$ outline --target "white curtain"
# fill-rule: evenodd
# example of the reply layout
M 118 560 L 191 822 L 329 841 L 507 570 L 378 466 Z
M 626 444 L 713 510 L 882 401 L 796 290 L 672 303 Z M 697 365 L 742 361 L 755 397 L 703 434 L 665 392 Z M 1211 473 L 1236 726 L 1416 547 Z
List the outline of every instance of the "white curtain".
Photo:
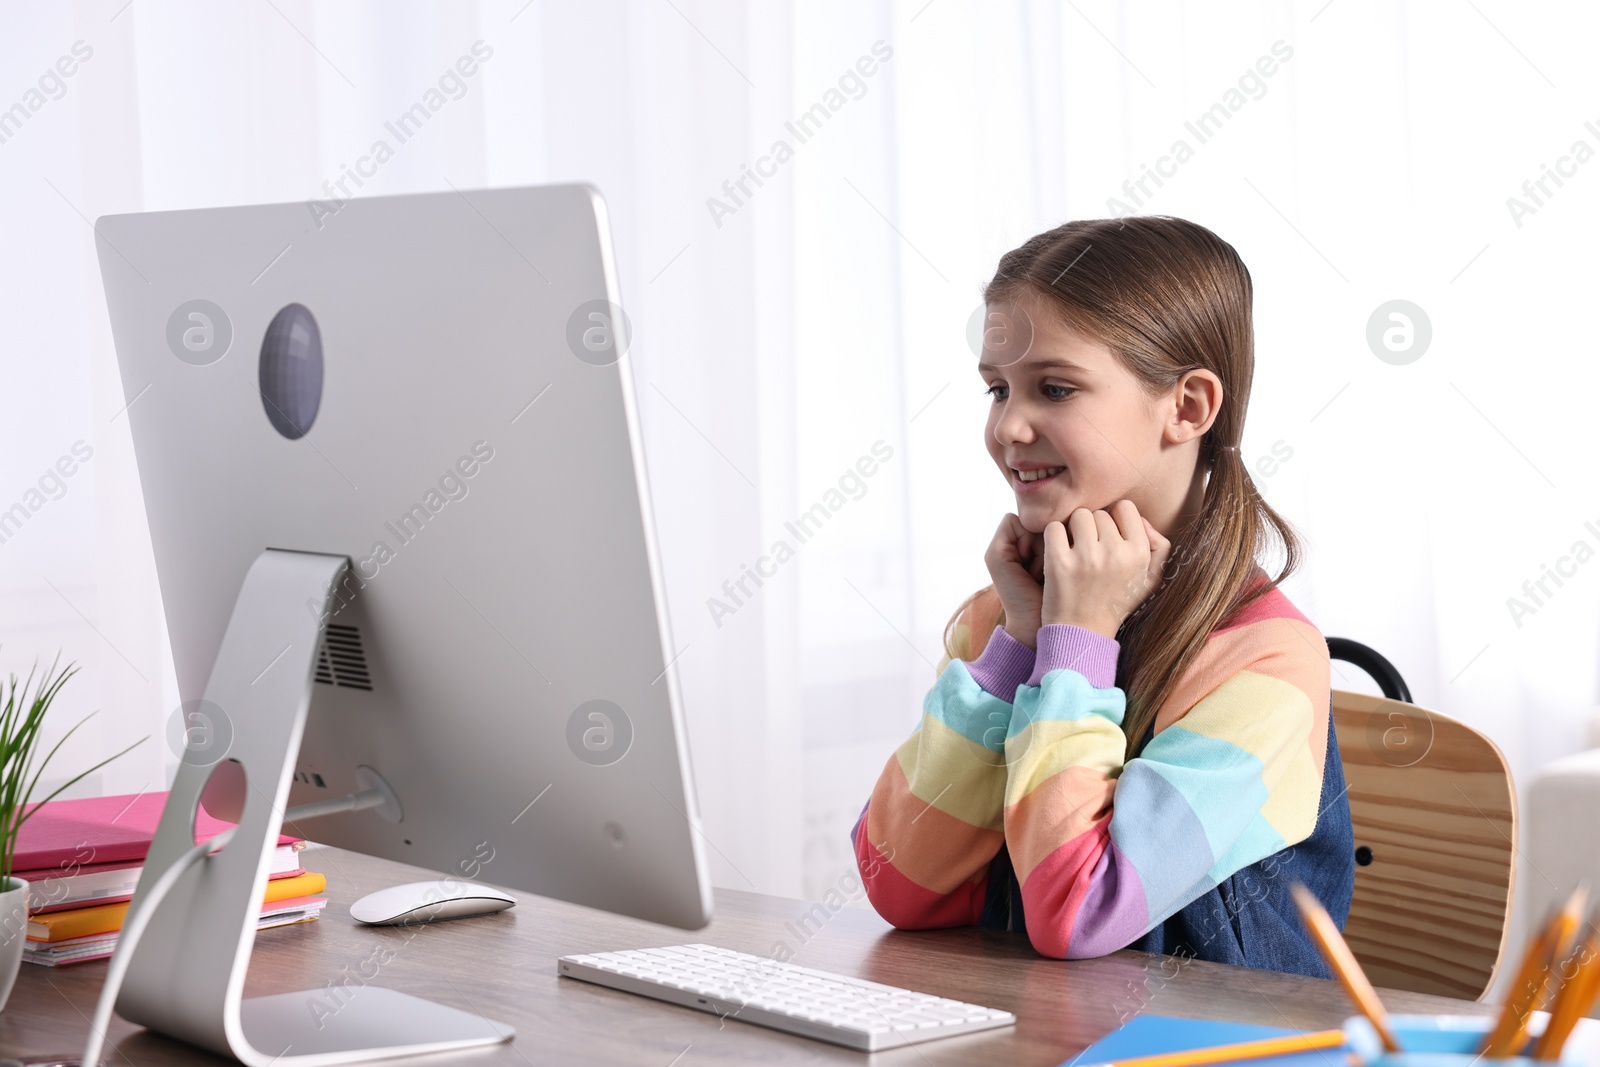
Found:
M 1524 784 L 1542 763 L 1584 746 L 1600 673 L 1600 516 L 1589 410 L 1600 383 L 1589 324 L 1600 172 L 1592 7 L 1525 8 L 1501 0 L 1115 5 L 910 0 L 896 4 L 723 2 L 191 3 L 110 0 L 16 9 L 0 42 L 0 108 L 24 104 L 0 143 L 0 308 L 7 326 L 0 509 L 19 501 L 80 441 L 93 450 L 0 545 L 0 662 L 13 669 L 60 649 L 83 664 L 54 727 L 98 707 L 100 725 L 64 750 L 62 772 L 148 733 L 153 740 L 78 791 L 138 791 L 171 775 L 164 725 L 177 701 L 89 225 L 101 213 L 318 198 L 477 40 L 494 48 L 478 75 L 354 195 L 587 180 L 610 200 L 625 303 L 635 324 L 638 385 L 707 838 L 718 885 L 817 897 L 854 870 L 846 836 L 884 760 L 915 723 L 949 611 L 985 579 L 980 552 L 1010 498 L 980 444 L 984 404 L 965 329 L 999 254 L 1061 220 L 1136 211 L 1183 215 L 1211 227 L 1239 249 L 1256 279 L 1257 369 L 1243 449 L 1264 495 L 1306 535 L 1310 555 L 1287 592 L 1325 633 L 1361 639 L 1396 662 L 1418 699 L 1493 736 Z M 1369 319 L 1395 299 L 1420 307 L 1432 337 L 1420 358 L 1388 361 L 1368 341 Z M 93 52 L 69 76 L 47 77 L 80 41 Z M 1338 668 L 1336 686 L 1372 691 L 1357 671 Z M 814 519 L 803 541 L 785 524 Z

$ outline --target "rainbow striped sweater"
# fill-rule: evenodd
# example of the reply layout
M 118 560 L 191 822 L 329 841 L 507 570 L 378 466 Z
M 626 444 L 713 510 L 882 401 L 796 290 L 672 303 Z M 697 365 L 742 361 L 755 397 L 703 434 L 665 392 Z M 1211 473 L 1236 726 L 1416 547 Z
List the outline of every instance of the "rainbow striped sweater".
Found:
M 1333 910 L 1342 923 L 1354 861 L 1324 813 L 1324 768 L 1330 754 L 1330 661 L 1324 637 L 1275 587 L 1213 632 L 1160 710 L 1140 755 L 1125 761 L 1124 692 L 1114 685 L 1119 642 L 1074 625 L 1044 625 L 1034 652 L 997 628 L 976 660 L 947 660 L 927 697 L 918 727 L 888 760 L 851 834 L 868 897 L 885 920 L 905 930 L 978 924 L 992 898 L 990 876 L 1008 852 L 1031 942 L 1042 955 L 1061 959 L 1091 957 L 1134 945 L 1165 951 L 1159 927 L 1239 873 L 1292 852 L 1314 834 L 1337 847 L 1315 851 L 1321 864 L 1349 868 L 1331 873 L 1331 884 L 1345 883 Z M 1199 955 L 1284 970 L 1326 973 L 1305 945 L 1278 954 L 1235 945 L 1229 953 Z M 1349 815 L 1336 748 L 1328 778 L 1337 780 L 1346 843 Z

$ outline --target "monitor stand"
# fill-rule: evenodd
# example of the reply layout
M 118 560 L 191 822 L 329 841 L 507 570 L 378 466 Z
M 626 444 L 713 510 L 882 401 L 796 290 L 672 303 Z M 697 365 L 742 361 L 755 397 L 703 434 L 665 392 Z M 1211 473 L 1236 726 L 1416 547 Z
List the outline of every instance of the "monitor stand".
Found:
M 239 823 L 227 846 L 187 869 L 158 904 L 142 937 L 135 943 L 115 1009 L 127 1020 L 255 1067 L 314 1067 L 491 1045 L 511 1040 L 514 1029 L 481 1016 L 373 985 L 329 985 L 245 1000 L 242 994 L 258 918 L 311 699 L 313 670 L 333 591 L 349 567 L 348 557 L 268 549 L 254 561 L 241 587 L 205 692 L 214 730 L 232 730 L 224 758 L 198 757 L 192 743 L 180 765 L 141 876 L 133 907 L 161 873 L 194 847 L 194 819 L 204 793 L 208 812 Z

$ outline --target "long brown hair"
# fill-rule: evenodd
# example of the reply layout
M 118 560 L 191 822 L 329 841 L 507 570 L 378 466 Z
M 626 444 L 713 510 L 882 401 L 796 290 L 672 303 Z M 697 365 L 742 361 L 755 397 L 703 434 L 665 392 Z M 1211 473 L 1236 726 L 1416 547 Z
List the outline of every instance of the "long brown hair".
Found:
M 1254 370 L 1251 276 L 1233 247 L 1203 226 L 1174 217 L 1138 216 L 1121 219 L 1073 221 L 1038 235 L 1003 256 L 982 297 L 988 306 L 1032 296 L 1072 327 L 1110 349 L 1152 399 L 1169 394 L 1183 374 L 1198 368 L 1215 372 L 1222 384 L 1222 402 L 1214 423 L 1201 441 L 1199 462 L 1209 470 L 1201 511 L 1186 527 L 1171 534 L 1172 551 L 1157 589 L 1124 621 L 1116 636 L 1121 645 L 1115 683 L 1128 697 L 1123 723 L 1129 758 L 1136 754 L 1156 715 L 1213 630 L 1246 605 L 1274 588 L 1298 567 L 1303 551 L 1294 529 L 1260 497 L 1238 450 Z M 975 655 L 1005 618 L 992 584 L 967 598 L 945 628 L 945 648 L 951 659 Z M 1284 560 L 1279 574 L 1252 587 L 1258 552 L 1272 538 L 1282 546 Z M 959 637 L 971 652 L 958 656 Z

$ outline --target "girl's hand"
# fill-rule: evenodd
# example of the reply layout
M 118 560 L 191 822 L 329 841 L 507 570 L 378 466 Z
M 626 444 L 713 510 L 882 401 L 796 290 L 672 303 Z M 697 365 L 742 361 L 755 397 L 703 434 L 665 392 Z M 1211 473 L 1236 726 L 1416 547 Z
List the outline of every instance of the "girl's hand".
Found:
M 1143 517 L 1132 502 L 1123 498 L 1106 510 L 1075 509 L 1064 524 L 1052 521 L 1044 530 L 1044 585 L 1040 619 L 1043 624 L 1072 623 L 1114 639 L 1123 621 L 1158 585 L 1172 545 Z
M 985 562 L 1001 602 L 1005 617 L 1004 629 L 1015 639 L 1031 648 L 1035 647 L 1037 632 L 1041 624 L 1044 570 L 1043 545 L 1038 536 L 1026 530 L 1015 513 L 1008 513 L 1002 520 L 985 554 Z

